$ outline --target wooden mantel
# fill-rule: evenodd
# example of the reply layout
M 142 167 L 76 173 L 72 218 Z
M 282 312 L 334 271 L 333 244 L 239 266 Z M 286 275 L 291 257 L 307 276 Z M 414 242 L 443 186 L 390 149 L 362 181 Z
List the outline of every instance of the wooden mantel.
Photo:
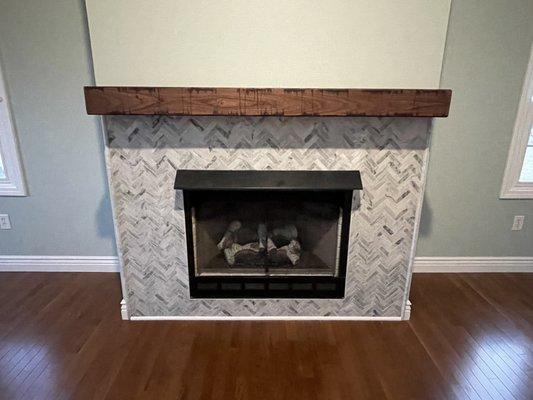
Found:
M 265 115 L 280 116 L 350 116 L 443 117 L 448 116 L 452 90 L 394 89 L 283 89 L 213 88 L 157 87 L 84 87 L 87 113 L 91 115 L 110 115 L 114 114 L 133 115 L 220 115 L 261 116 Z

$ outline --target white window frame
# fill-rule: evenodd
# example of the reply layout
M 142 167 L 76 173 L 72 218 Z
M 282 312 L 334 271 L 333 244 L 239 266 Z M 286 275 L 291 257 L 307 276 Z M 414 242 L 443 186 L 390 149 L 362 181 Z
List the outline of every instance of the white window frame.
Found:
M 526 73 L 514 128 L 513 135 L 508 155 L 506 167 L 503 180 L 500 198 L 505 199 L 533 199 L 533 182 L 520 182 L 519 180 L 522 169 L 531 127 L 533 123 L 533 108 L 531 105 L 533 94 L 533 45 L 530 51 L 530 57 Z
M 0 65 L 0 151 L 6 179 L 0 179 L 0 196 L 26 196 L 26 188 L 22 171 L 20 155 L 19 156 L 17 141 L 15 134 L 14 126 L 9 107 L 2 71 Z

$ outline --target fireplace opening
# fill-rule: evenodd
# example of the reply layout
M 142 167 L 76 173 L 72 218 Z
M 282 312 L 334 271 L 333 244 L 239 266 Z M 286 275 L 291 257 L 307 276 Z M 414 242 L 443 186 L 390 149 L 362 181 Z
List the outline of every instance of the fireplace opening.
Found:
M 266 297 L 279 298 L 311 297 L 322 298 L 338 298 L 344 296 L 348 239 L 353 190 L 362 188 L 358 171 L 177 171 L 175 188 L 183 190 L 186 226 L 190 290 L 191 297 L 204 298 Z

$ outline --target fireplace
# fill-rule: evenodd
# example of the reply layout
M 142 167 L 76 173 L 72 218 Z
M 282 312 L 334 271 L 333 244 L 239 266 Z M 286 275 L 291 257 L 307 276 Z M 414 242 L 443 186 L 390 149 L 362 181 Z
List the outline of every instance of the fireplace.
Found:
M 408 315 L 407 303 L 413 253 L 423 192 L 431 119 L 398 117 L 394 118 L 322 117 L 136 116 L 112 115 L 104 118 L 108 150 L 108 165 L 114 202 L 125 299 L 124 314 L 133 319 L 154 318 L 257 318 L 290 317 L 398 319 Z M 343 224 L 349 225 L 340 234 L 350 233 L 346 245 L 339 248 L 339 264 L 332 270 L 313 268 L 311 276 L 274 276 L 283 267 L 266 265 L 267 271 L 259 275 L 257 264 L 237 277 L 237 265 L 226 267 L 218 277 L 194 261 L 191 206 L 198 202 L 205 202 L 224 190 L 236 201 L 255 194 L 263 200 L 286 193 L 303 196 L 297 200 L 334 197 L 333 204 L 342 204 Z M 210 240 L 211 249 L 217 246 L 232 221 L 240 218 L 228 215 Z M 348 210 L 339 192 L 352 195 L 351 214 Z M 304 290 L 309 279 L 313 280 L 318 290 Z M 327 253 L 320 251 L 318 257 L 328 263 Z M 315 171 L 312 176 L 302 175 L 302 170 Z M 351 171 L 359 171 L 363 186 L 356 180 L 359 175 Z M 347 263 L 342 259 L 347 248 Z M 302 250 L 307 250 L 307 244 L 302 242 Z M 274 295 L 273 290 L 287 290 Z M 338 171 L 348 171 L 345 177 Z M 262 208 L 274 209 L 272 204 Z
M 183 191 L 185 217 L 190 296 L 194 298 L 339 298 L 344 297 L 350 219 L 354 192 L 362 189 L 359 171 L 237 171 L 177 170 L 174 188 Z

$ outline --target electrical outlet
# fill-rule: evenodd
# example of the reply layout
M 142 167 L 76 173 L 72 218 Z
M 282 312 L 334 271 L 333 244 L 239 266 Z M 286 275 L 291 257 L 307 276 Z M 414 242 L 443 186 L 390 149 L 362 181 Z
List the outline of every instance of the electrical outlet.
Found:
M 518 215 L 514 217 L 514 219 L 513 224 L 511 230 L 515 231 L 522 230 L 524 224 L 525 216 L 521 215 Z
M 0 214 L 0 229 L 3 230 L 7 230 L 11 229 L 11 223 L 8 214 Z

